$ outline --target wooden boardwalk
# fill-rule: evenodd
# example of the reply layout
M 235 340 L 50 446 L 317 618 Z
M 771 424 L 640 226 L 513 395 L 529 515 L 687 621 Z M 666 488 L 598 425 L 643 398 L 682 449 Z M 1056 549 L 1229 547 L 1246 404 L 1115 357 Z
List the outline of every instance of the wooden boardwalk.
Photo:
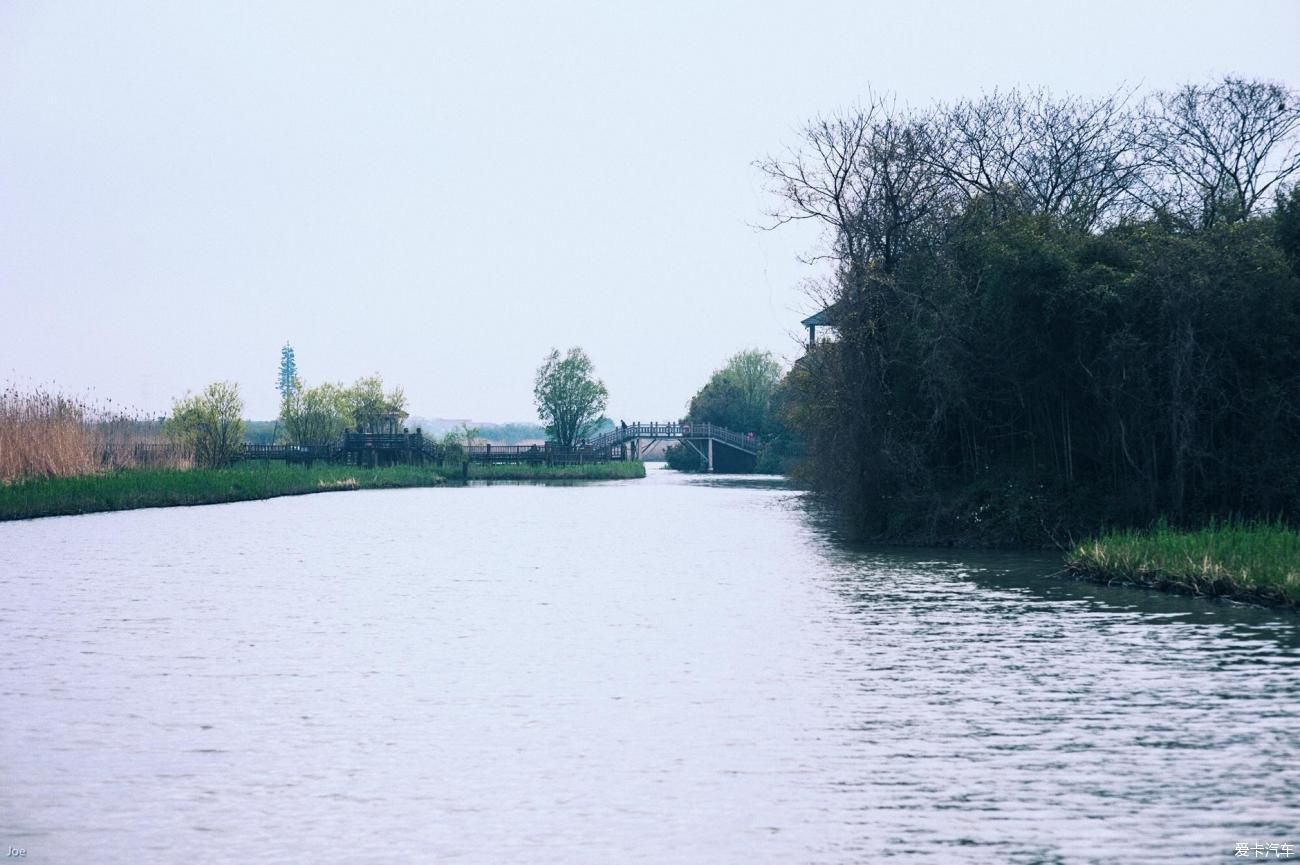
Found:
M 468 462 L 491 464 L 578 465 L 640 458 L 645 446 L 659 440 L 676 440 L 696 450 L 712 472 L 715 445 L 727 447 L 756 458 L 762 443 L 754 434 L 742 434 L 708 423 L 697 424 L 669 423 L 625 424 L 573 448 L 562 448 L 552 442 L 530 445 L 472 445 L 467 451 Z M 376 434 L 348 432 L 338 444 L 314 446 L 279 444 L 244 444 L 237 459 L 309 464 L 317 461 L 361 465 L 432 464 L 443 465 L 448 457 L 448 448 L 417 433 Z M 170 444 L 138 444 L 132 453 L 139 465 L 170 464 L 186 457 L 180 448 Z

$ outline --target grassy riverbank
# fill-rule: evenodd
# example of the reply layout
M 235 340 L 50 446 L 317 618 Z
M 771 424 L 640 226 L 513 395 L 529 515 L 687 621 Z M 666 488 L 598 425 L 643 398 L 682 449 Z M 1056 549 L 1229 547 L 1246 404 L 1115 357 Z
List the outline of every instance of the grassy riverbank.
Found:
M 482 480 L 607 480 L 644 478 L 646 473 L 644 463 L 637 461 L 622 461 L 581 465 L 557 466 L 506 465 L 493 465 L 475 464 L 470 467 L 468 478 Z
M 377 468 L 330 465 L 307 467 L 268 463 L 246 463 L 224 470 L 127 469 L 99 474 L 38 479 L 0 485 L 0 521 L 154 507 L 185 506 L 265 499 L 283 496 L 347 490 L 435 486 L 461 483 L 463 473 L 457 468 L 440 469 L 412 466 Z M 512 480 L 597 480 L 643 478 L 646 470 L 640 461 L 552 467 L 476 465 L 470 467 L 469 479 Z
M 1217 596 L 1276 606 L 1300 607 L 1300 532 L 1277 523 L 1212 525 L 1199 531 L 1181 531 L 1162 525 L 1146 531 L 1113 531 L 1075 547 L 1067 561 L 1067 568 L 1073 575 L 1100 582 L 1120 582 L 1196 595 Z
M 241 501 L 342 490 L 433 486 L 448 483 L 442 471 L 408 465 L 376 469 L 328 465 L 307 467 L 265 463 L 239 465 L 230 469 L 208 470 L 132 469 L 93 475 L 32 480 L 0 486 L 0 521 L 47 516 L 77 514 L 151 507 L 183 506 Z

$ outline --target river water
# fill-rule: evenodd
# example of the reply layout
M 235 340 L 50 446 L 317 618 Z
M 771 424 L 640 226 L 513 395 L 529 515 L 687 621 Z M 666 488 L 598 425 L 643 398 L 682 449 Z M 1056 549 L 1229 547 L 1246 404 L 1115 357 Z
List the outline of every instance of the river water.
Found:
M 485 863 L 1104 863 L 1237 861 L 1236 844 L 1300 844 L 1299 616 L 1065 581 L 1054 556 L 856 549 L 837 542 L 802 496 L 774 479 L 688 478 L 652 467 L 647 480 L 563 486 L 513 485 L 363 492 L 0 524 L 0 854 L 21 847 L 30 863 L 388 862 Z

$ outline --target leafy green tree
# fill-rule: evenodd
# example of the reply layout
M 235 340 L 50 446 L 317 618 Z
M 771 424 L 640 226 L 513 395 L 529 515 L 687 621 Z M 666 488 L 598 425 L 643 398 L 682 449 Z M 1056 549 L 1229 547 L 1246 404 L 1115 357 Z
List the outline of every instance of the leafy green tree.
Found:
M 192 453 L 196 464 L 208 468 L 226 467 L 237 459 L 242 448 L 244 425 L 242 418 L 243 404 L 236 384 L 232 382 L 216 382 L 208 386 L 202 393 L 177 401 L 164 425 L 164 432 L 173 441 Z
M 371 433 L 388 431 L 394 424 L 400 425 L 407 416 L 405 396 L 400 387 L 385 391 L 382 379 L 379 375 L 358 379 L 351 387 L 333 383 L 326 383 L 313 387 L 305 387 L 295 375 L 292 388 L 282 397 L 281 420 L 287 438 L 293 445 L 322 446 L 339 442 L 348 428 Z
M 768 351 L 747 350 L 733 355 L 722 368 L 715 371 L 707 382 L 690 401 L 686 421 L 712 423 L 741 433 L 754 433 L 766 439 L 785 431 L 782 424 L 773 412 L 773 401 L 782 380 L 782 367 Z M 704 463 L 699 454 L 688 444 L 668 446 L 664 455 L 670 468 L 683 471 L 703 471 Z M 760 460 L 766 471 L 780 466 L 779 456 L 773 455 L 772 459 Z
M 687 419 L 698 422 L 709 422 L 740 432 L 766 433 L 769 422 L 769 410 L 773 395 L 782 377 L 781 366 L 768 351 L 748 350 L 733 355 L 722 368 L 716 371 L 702 389 L 691 399 Z
M 387 432 L 391 423 L 399 425 L 408 415 L 405 396 L 401 387 L 385 392 L 382 377 L 375 375 L 359 379 L 342 393 L 348 419 L 357 431 L 370 433 Z
M 308 446 L 323 446 L 338 443 L 351 422 L 350 410 L 345 389 L 335 384 L 326 383 L 312 388 L 297 387 L 285 397 L 282 407 L 282 418 L 289 441 L 294 444 Z
M 603 419 L 603 413 L 607 405 L 608 393 L 604 383 L 595 377 L 592 362 L 581 348 L 573 347 L 562 357 L 557 349 L 553 349 L 536 372 L 534 395 L 539 417 L 546 426 L 548 435 L 562 447 L 572 447 L 581 440 L 588 437 Z

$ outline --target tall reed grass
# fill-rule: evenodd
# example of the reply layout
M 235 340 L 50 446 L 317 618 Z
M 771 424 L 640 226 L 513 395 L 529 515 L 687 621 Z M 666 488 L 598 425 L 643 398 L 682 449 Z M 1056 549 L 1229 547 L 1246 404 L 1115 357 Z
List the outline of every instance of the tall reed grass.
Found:
M 157 444 L 162 441 L 158 424 L 129 413 L 102 408 L 84 399 L 51 392 L 44 389 L 24 390 L 9 385 L 0 394 L 0 483 L 10 484 L 28 479 L 78 476 L 137 466 L 136 444 Z M 168 454 L 166 464 L 178 468 L 187 467 L 188 462 L 182 454 Z
M 1177 530 L 1162 522 L 1147 531 L 1112 531 L 1075 547 L 1067 561 L 1067 568 L 1074 574 L 1096 580 L 1124 582 L 1198 595 L 1219 596 L 1285 606 L 1300 606 L 1300 531 L 1280 523 L 1213 523 L 1198 531 Z

